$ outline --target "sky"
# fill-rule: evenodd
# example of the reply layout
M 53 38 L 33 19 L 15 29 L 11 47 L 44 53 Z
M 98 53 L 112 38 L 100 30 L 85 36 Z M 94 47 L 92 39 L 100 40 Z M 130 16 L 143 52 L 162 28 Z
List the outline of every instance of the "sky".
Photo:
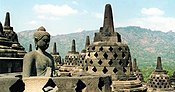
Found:
M 11 22 L 11 26 L 14 27 L 14 32 L 19 32 L 27 30 L 31 30 L 39 28 L 40 26 L 44 26 L 48 32 L 52 35 L 65 34 L 77 32 L 80 32 L 84 30 L 96 30 L 100 28 L 103 24 L 103 20 L 105 4 L 111 4 L 113 12 L 114 25 L 115 27 L 138 26 L 154 30 L 159 30 L 164 32 L 173 31 L 175 32 L 175 0 L 28 0 L 30 1 L 24 0 L 0 0 L 0 20 L 3 25 L 4 25 L 4 21 L 6 12 L 10 13 Z

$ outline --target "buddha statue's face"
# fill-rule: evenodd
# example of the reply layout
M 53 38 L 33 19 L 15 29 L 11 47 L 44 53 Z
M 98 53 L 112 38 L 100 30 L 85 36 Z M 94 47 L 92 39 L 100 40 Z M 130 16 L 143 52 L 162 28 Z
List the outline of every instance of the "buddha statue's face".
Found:
M 50 37 L 48 36 L 43 36 L 42 39 L 40 39 L 37 43 L 37 47 L 41 49 L 41 50 L 45 50 L 49 47 Z

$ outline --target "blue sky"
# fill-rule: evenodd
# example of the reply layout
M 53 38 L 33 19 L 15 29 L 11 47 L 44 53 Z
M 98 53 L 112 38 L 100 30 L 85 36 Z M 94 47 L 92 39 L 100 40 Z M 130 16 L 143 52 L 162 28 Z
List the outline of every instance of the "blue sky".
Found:
M 18 32 L 26 30 L 30 30 L 35 29 L 41 26 L 44 26 L 48 32 L 52 34 L 52 35 L 72 33 L 75 32 L 80 32 L 83 30 L 93 30 L 98 29 L 102 26 L 103 22 L 103 16 L 105 4 L 107 4 L 108 3 L 112 5 L 114 21 L 115 27 L 136 26 L 138 26 L 154 30 L 160 30 L 164 32 L 171 31 L 169 30 L 175 31 L 175 0 L 32 0 L 28 1 L 24 0 L 0 0 L 0 21 L 4 24 L 5 13 L 10 11 L 11 19 L 11 26 L 15 27 L 14 28 L 14 31 Z

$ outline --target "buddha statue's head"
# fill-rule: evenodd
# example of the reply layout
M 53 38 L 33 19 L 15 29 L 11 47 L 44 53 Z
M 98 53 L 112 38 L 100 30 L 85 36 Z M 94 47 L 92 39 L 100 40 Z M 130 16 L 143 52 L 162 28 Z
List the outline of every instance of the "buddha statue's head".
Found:
M 40 26 L 34 34 L 34 40 L 36 48 L 36 51 L 39 47 L 41 50 L 46 50 L 49 46 L 50 39 L 50 35 L 47 31 L 46 33 L 46 29 L 42 26 L 41 27 Z

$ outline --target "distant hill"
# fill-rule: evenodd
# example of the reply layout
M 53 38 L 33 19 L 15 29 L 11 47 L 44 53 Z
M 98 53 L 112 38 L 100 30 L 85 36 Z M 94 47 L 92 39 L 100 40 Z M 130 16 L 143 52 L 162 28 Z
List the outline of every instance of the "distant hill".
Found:
M 167 32 L 167 33 L 159 31 L 153 31 L 149 29 L 142 28 L 134 26 L 129 26 L 127 27 L 122 27 L 116 28 L 116 31 L 120 33 L 122 37 L 123 42 L 127 43 L 129 45 L 131 53 L 132 58 L 137 58 L 137 61 L 148 63 L 151 62 L 155 62 L 158 55 L 162 57 L 162 61 L 167 62 L 171 62 L 175 61 L 175 32 Z M 64 57 L 66 54 L 71 48 L 72 39 L 75 39 L 76 41 L 76 45 L 77 51 L 81 51 L 85 46 L 85 39 L 87 35 L 89 35 L 92 43 L 92 41 L 94 36 L 94 33 L 98 31 L 99 30 L 94 30 L 90 31 L 84 31 L 76 33 L 61 35 L 52 36 L 50 46 L 48 50 L 49 51 L 51 51 L 52 50 L 53 42 L 56 42 L 57 44 L 57 49 L 62 57 Z M 20 43 L 26 48 L 26 51 L 28 51 L 29 44 L 32 43 L 34 49 L 33 34 L 34 30 L 31 30 L 27 31 L 19 32 L 18 35 Z

